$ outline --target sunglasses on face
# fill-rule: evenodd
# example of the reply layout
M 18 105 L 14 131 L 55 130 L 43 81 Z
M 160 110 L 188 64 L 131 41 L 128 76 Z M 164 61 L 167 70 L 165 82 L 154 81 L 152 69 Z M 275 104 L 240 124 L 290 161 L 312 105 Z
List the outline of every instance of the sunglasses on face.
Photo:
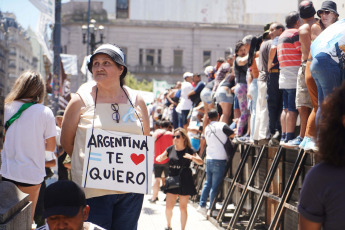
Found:
M 119 109 L 119 105 L 115 103 L 110 105 L 112 106 L 111 107 L 114 112 L 112 115 L 112 119 L 118 123 L 119 123 L 120 119 Z
M 178 135 L 174 135 L 172 136 L 174 140 L 174 138 L 178 139 L 182 136 Z
M 320 10 L 319 13 L 319 15 L 326 14 L 324 15 L 328 15 L 332 12 L 328 10 Z

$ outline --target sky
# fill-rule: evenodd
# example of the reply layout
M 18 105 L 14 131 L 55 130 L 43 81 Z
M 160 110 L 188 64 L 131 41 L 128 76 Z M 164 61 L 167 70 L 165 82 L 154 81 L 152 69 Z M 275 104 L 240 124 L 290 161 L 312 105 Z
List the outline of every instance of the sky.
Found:
M 3 12 L 10 12 L 15 14 L 17 19 L 17 22 L 25 29 L 26 29 L 30 26 L 32 30 L 36 31 L 37 24 L 39 17 L 39 10 L 28 0 L 0 0 L 0 10 Z M 68 2 L 70 0 L 62 0 L 62 3 Z

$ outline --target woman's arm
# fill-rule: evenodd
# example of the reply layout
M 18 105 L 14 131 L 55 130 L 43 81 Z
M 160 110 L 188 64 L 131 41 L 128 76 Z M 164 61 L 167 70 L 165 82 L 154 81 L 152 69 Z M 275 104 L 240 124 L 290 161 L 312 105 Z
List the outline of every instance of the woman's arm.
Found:
M 160 162 L 163 161 L 168 158 L 167 155 L 168 155 L 167 151 L 164 151 L 163 153 L 156 157 L 156 161 Z
M 54 158 L 53 160 L 47 161 L 45 163 L 45 167 L 52 167 L 56 166 L 56 161 Z
M 199 165 L 202 165 L 204 162 L 203 161 L 198 154 L 195 153 L 192 155 L 188 153 L 185 153 L 185 155 L 183 157 L 192 161 Z
M 299 219 L 298 230 L 320 230 L 321 228 L 322 223 L 319 223 L 313 222 L 305 218 L 301 215 L 299 213 Z
M 51 137 L 45 140 L 45 150 L 48 151 L 53 152 L 55 151 L 56 143 L 56 137 L 54 136 L 52 137 Z
M 143 127 L 144 131 L 144 135 L 150 135 L 150 126 L 148 113 L 146 105 L 144 99 L 139 95 L 137 95 L 136 101 L 136 105 L 138 105 L 141 111 Z
M 68 104 L 63 117 L 61 133 L 61 144 L 63 148 L 67 153 L 67 154 L 71 156 L 73 151 L 75 137 L 78 124 L 79 123 L 81 110 L 84 105 L 84 103 L 78 94 L 74 95 Z

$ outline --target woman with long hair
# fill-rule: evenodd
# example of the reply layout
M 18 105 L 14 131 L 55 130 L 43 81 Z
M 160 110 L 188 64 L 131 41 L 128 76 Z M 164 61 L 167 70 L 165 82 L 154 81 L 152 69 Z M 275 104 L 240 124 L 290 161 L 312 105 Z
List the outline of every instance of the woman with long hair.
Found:
M 203 165 L 203 160 L 193 150 L 189 139 L 186 131 L 182 128 L 178 128 L 174 130 L 173 137 L 173 145 L 168 147 L 163 153 L 155 159 L 159 162 L 169 158 L 169 177 L 175 176 L 179 176 L 179 182 L 180 186 L 176 188 L 167 188 L 163 191 L 166 193 L 166 217 L 168 226 L 165 230 L 171 230 L 171 222 L 173 211 L 177 198 L 179 197 L 179 206 L 181 214 L 181 229 L 184 230 L 186 225 L 187 219 L 187 206 L 189 197 L 196 194 L 196 190 L 195 188 L 191 169 L 189 168 L 192 161 L 199 165 Z
M 325 99 L 321 107 L 321 113 L 319 125 L 319 134 L 318 143 L 319 151 L 318 155 L 321 162 L 313 167 L 307 174 L 302 186 L 298 208 L 299 214 L 299 230 L 320 230 L 322 226 L 325 229 L 345 229 L 345 220 L 344 216 L 345 210 L 345 186 L 344 182 L 345 168 L 345 99 L 345 81 L 344 83 Z
M 51 155 L 55 148 L 55 141 L 56 131 L 55 118 L 51 109 L 41 104 L 45 96 L 45 83 L 41 75 L 37 72 L 29 70 L 23 73 L 16 81 L 11 91 L 5 99 L 4 118 L 6 130 L 3 148 L 1 152 L 2 162 L 0 171 L 3 181 L 8 181 L 13 183 L 23 192 L 29 194 L 29 199 L 32 203 L 32 214 L 34 215 L 40 188 L 46 174 L 45 169 L 45 156 L 47 150 Z M 14 115 L 19 115 L 16 120 Z

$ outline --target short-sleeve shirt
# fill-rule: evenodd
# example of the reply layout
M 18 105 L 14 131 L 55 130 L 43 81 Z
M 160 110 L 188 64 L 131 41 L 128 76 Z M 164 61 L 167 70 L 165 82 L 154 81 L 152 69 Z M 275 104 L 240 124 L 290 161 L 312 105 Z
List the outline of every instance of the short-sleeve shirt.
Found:
M 192 101 L 188 98 L 188 94 L 193 90 L 193 88 L 192 84 L 186 81 L 182 83 L 181 88 L 181 94 L 179 103 L 176 109 L 179 113 L 180 112 L 183 110 L 190 110 L 192 107 Z
M 181 168 L 189 168 L 191 163 L 191 160 L 188 159 L 183 157 L 185 154 L 186 153 L 188 153 L 192 155 L 195 153 L 194 150 L 188 147 L 183 150 L 179 151 L 177 151 L 174 149 L 174 145 L 170 146 L 166 149 L 166 150 L 168 154 L 169 162 L 169 176 L 175 176 L 179 175 Z
M 23 112 L 19 118 L 13 122 L 6 132 L 6 139 L 1 155 L 2 161 L 0 173 L 5 178 L 18 182 L 30 184 L 40 184 L 43 180 L 45 175 L 45 140 L 56 136 L 56 126 L 54 114 L 48 107 L 40 104 L 36 104 L 31 106 Z M 4 122 L 10 119 L 19 109 L 24 103 L 19 101 L 14 101 L 5 105 L 4 118 Z
M 345 220 L 344 216 L 345 210 L 345 185 L 344 181 L 345 175 L 345 167 L 336 167 L 326 163 L 321 163 L 314 166 L 307 174 L 302 187 L 298 207 L 298 212 L 305 218 L 313 222 L 322 223 L 323 229 L 332 230 L 345 229 Z

